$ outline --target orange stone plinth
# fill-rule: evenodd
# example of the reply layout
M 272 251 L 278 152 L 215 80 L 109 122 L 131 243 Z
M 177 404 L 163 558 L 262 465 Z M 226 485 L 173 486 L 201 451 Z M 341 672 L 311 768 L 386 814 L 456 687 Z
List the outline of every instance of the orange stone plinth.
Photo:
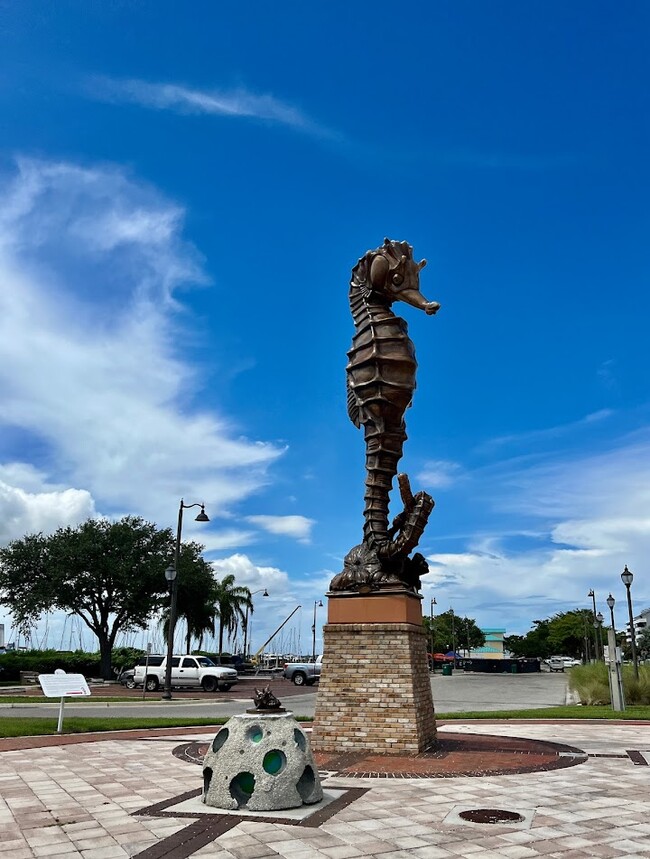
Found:
M 422 626 L 421 598 L 417 595 L 402 591 L 389 592 L 374 595 L 338 594 L 331 594 L 328 598 L 328 623 L 334 624 L 357 623 L 410 623 L 418 626 Z

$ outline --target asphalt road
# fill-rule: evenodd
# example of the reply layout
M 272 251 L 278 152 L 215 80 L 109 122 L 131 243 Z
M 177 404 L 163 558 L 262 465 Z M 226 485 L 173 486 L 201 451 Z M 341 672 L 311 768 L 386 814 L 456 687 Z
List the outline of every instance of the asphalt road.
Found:
M 431 680 L 435 708 L 438 713 L 480 710 L 529 709 L 563 705 L 566 701 L 566 674 L 560 673 L 486 675 L 456 672 L 451 677 L 433 676 Z M 193 701 L 180 698 L 167 703 L 151 697 L 151 703 L 143 704 L 134 697 L 133 703 L 102 703 L 99 696 L 93 701 L 81 705 L 66 701 L 65 716 L 126 717 L 170 717 L 207 718 L 239 714 L 252 705 L 252 689 L 250 683 L 241 683 L 229 693 Z M 275 681 L 272 685 L 273 692 L 281 698 L 283 706 L 297 715 L 311 716 L 314 712 L 317 687 L 299 690 L 287 681 Z M 3 705 L 0 698 L 0 717 L 41 717 L 54 716 L 58 710 L 58 702 Z

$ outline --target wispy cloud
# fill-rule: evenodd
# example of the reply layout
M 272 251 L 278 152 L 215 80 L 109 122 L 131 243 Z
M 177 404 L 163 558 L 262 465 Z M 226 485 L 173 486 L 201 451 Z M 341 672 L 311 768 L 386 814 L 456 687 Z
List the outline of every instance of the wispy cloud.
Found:
M 626 437 L 610 440 L 608 448 L 587 455 L 553 451 L 541 461 L 509 460 L 475 472 L 467 472 L 467 491 L 502 522 L 505 518 L 513 526 L 511 533 L 484 528 L 462 541 L 459 551 L 427 551 L 431 572 L 425 579 L 425 597 L 435 594 L 441 607 L 458 602 L 462 612 L 476 610 L 481 623 L 505 626 L 511 631 L 525 631 L 533 619 L 587 604 L 587 590 L 594 588 L 600 604 L 611 590 L 617 599 L 624 599 L 620 577 L 624 564 L 643 575 L 650 551 L 650 428 Z M 634 579 L 639 607 L 650 602 L 650 589 L 646 575 Z
M 179 287 L 206 283 L 199 252 L 183 238 L 183 210 L 151 188 L 113 167 L 83 167 L 66 163 L 26 160 L 19 162 L 17 174 L 0 189 L 0 424 L 19 431 L 26 444 L 38 444 L 43 476 L 36 475 L 13 450 L 3 467 L 0 445 L 3 510 L 43 510 L 38 522 L 23 514 L 5 518 L 1 538 L 20 537 L 26 530 L 75 522 L 97 509 L 103 513 L 139 512 L 163 525 L 170 523 L 177 500 L 191 489 L 197 499 L 207 502 L 212 520 L 268 482 L 267 468 L 283 450 L 266 442 L 245 439 L 231 417 L 192 405 L 200 389 L 191 368 L 176 351 L 185 311 L 175 297 Z M 229 542 L 246 540 L 244 532 L 224 536 Z M 193 522 L 187 521 L 187 536 L 193 536 Z
M 303 543 L 309 543 L 312 528 L 316 521 L 300 515 L 287 515 L 283 516 L 269 515 L 253 515 L 246 517 L 246 521 L 257 526 L 270 533 L 276 535 L 292 537 Z
M 597 376 L 604 387 L 609 390 L 615 390 L 618 386 L 618 382 L 616 372 L 616 361 L 613 359 L 607 359 L 601 363 L 597 371 Z
M 484 443 L 482 447 L 487 449 L 507 445 L 520 444 L 559 438 L 582 428 L 586 425 L 598 423 L 606 420 L 616 413 L 611 409 L 605 408 L 586 415 L 578 420 L 563 424 L 515 434 L 509 434 L 493 438 Z
M 165 110 L 186 115 L 207 115 L 224 117 L 257 119 L 286 126 L 298 131 L 321 137 L 335 138 L 340 135 L 316 122 L 299 109 L 269 94 L 258 94 L 242 87 L 232 90 L 209 89 L 202 90 L 174 83 L 150 82 L 137 79 L 118 79 L 98 77 L 90 80 L 87 86 L 87 92 L 96 99 L 114 103 L 130 103 L 157 110 Z
M 426 462 L 418 475 L 418 479 L 428 488 L 446 488 L 456 483 L 462 476 L 463 470 L 459 463 L 447 460 L 431 460 Z

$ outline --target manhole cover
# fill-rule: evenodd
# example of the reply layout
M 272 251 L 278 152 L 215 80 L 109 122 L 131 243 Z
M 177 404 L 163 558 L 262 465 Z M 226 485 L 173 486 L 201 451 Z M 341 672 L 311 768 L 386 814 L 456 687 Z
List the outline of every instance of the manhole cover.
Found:
M 525 817 L 515 812 L 498 809 L 474 809 L 460 812 L 459 816 L 463 819 L 475 823 L 489 824 L 508 823 L 518 823 L 524 821 Z

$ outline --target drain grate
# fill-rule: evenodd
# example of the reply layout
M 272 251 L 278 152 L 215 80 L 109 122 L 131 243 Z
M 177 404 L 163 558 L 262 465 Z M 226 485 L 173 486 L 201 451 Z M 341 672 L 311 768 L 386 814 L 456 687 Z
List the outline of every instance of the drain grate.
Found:
M 470 822 L 485 824 L 514 823 L 520 823 L 525 819 L 522 815 L 515 812 L 498 809 L 474 809 L 470 810 L 459 812 L 459 817 Z

